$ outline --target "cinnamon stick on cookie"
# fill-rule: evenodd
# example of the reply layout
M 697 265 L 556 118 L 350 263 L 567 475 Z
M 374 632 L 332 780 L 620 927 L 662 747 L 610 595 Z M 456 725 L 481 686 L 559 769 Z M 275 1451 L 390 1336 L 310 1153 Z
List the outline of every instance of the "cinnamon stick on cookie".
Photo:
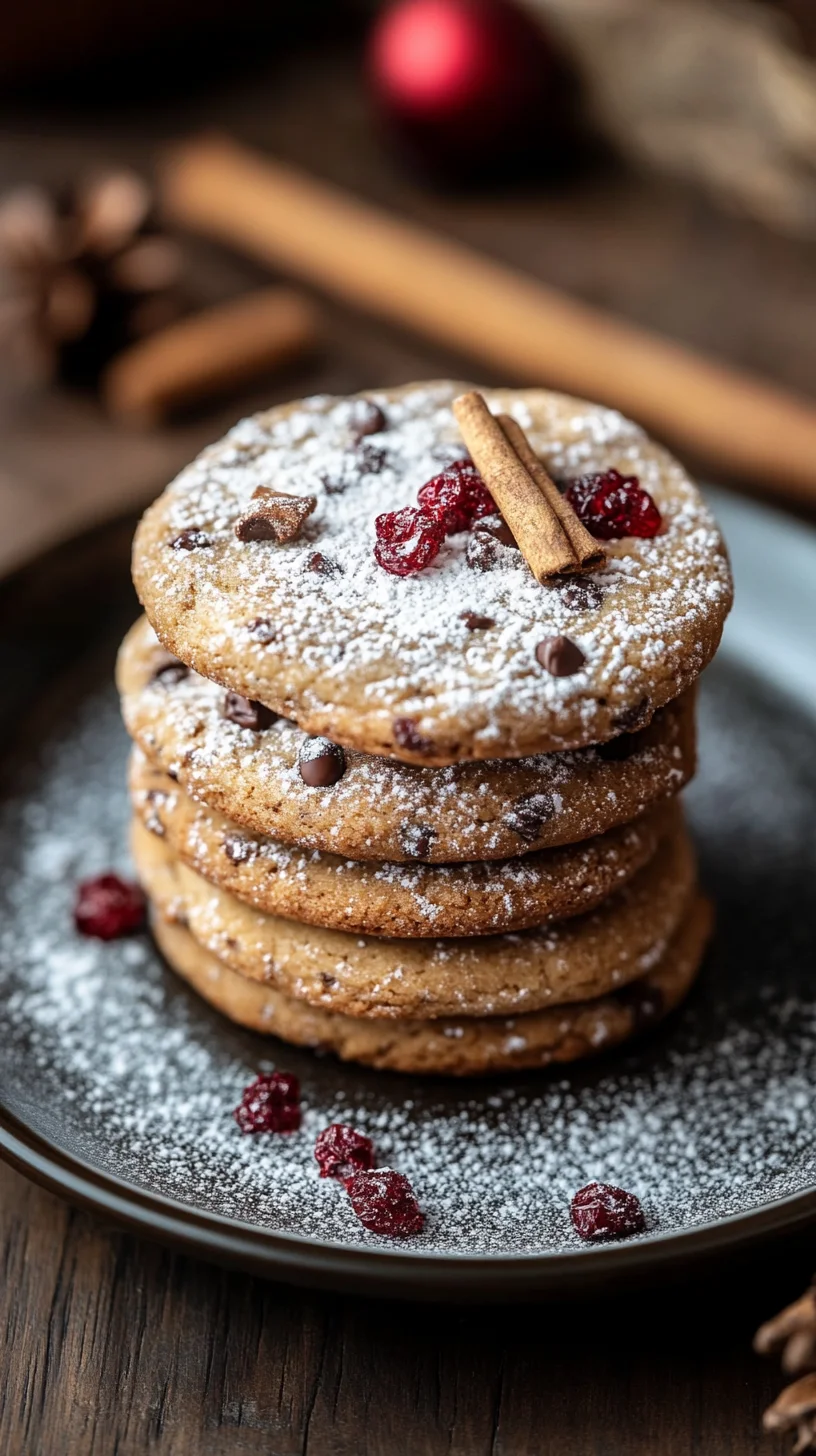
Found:
M 497 418 L 492 415 L 482 395 L 474 391 L 456 398 L 453 410 L 472 458 L 536 579 L 543 582 L 555 576 L 598 567 L 605 562 L 604 552 L 586 531 L 538 461 L 521 428 L 507 417 Z M 551 497 L 558 496 L 558 508 Z M 505 418 L 512 428 L 504 428 Z

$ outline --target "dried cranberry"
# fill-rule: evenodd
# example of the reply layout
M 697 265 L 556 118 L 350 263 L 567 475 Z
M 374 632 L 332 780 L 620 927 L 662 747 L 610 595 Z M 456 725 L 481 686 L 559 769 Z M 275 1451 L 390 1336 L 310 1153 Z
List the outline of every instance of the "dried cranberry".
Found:
M 346 1184 L 354 1212 L 364 1227 L 374 1232 L 395 1237 L 404 1237 L 422 1232 L 424 1217 L 408 1180 L 404 1175 L 390 1170 L 371 1170 L 357 1173 Z
M 631 536 L 645 538 L 654 537 L 662 528 L 662 518 L 653 498 L 640 485 L 637 476 L 623 476 L 614 468 L 606 472 L 580 477 L 572 481 L 565 492 L 566 498 L 584 525 L 595 538 L 608 540 Z
M 392 574 L 399 576 L 407 576 L 422 570 L 436 557 L 444 539 L 444 527 L 430 515 L 411 507 L 379 515 L 375 522 L 377 538 L 374 554 L 379 565 Z
M 298 1078 L 293 1074 L 277 1071 L 267 1074 L 261 1073 L 244 1090 L 240 1104 L 234 1111 L 234 1117 L 243 1133 L 272 1132 L 290 1132 L 298 1130 L 301 1123 L 300 1090 Z
M 109 940 L 134 932 L 142 927 L 145 917 L 145 898 L 139 885 L 122 880 L 116 873 L 105 873 L 78 884 L 74 913 L 75 927 L 86 936 Z
M 468 459 L 461 459 L 454 462 L 420 488 L 417 498 L 419 506 L 442 525 L 447 535 L 467 530 L 477 518 L 496 513 L 496 505 L 474 464 Z
M 359 1172 L 373 1168 L 375 1157 L 373 1144 L 369 1138 L 347 1125 L 333 1123 L 318 1135 L 315 1145 L 315 1157 L 319 1165 L 321 1178 L 335 1178 L 345 1183 Z
M 600 1241 L 642 1233 L 646 1226 L 643 1211 L 639 1200 L 632 1194 L 612 1185 L 591 1182 L 574 1195 L 570 1208 L 571 1221 L 580 1237 L 588 1241 Z

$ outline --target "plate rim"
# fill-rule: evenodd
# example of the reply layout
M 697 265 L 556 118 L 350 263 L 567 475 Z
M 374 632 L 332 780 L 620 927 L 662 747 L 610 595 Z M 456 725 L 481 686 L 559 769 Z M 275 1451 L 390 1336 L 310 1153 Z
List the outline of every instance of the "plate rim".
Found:
M 293 1283 L 378 1296 L 429 1300 L 444 1294 L 462 1300 L 520 1299 L 576 1289 L 590 1283 L 615 1286 L 625 1279 L 740 1250 L 778 1234 L 812 1224 L 816 1216 L 816 1185 L 694 1228 L 650 1232 L 646 1238 L 549 1252 L 463 1254 L 406 1247 L 373 1248 L 279 1231 L 196 1208 L 177 1199 L 146 1190 L 101 1168 L 36 1132 L 0 1102 L 0 1158 L 48 1190 L 112 1219 L 127 1231 L 181 1247 L 188 1252 Z
M 691 1262 L 741 1250 L 776 1235 L 816 1223 L 816 1184 L 742 1211 L 694 1227 L 650 1232 L 643 1240 L 517 1254 L 463 1253 L 407 1247 L 383 1248 L 321 1240 L 237 1220 L 146 1189 L 99 1167 L 39 1132 L 9 1109 L 0 1093 L 0 1159 L 51 1192 L 107 1218 L 129 1232 L 180 1248 L 185 1252 L 290 1283 L 384 1297 L 425 1300 L 446 1296 L 461 1301 L 522 1300 L 600 1285 L 610 1286 L 660 1271 L 667 1275 Z M 52 543 L 0 577 L 0 609 L 43 568 L 122 531 L 137 518 L 132 509 L 97 522 L 63 541 Z M 760 526 L 789 528 L 789 520 L 780 512 L 739 499 L 738 514 L 758 516 Z M 808 535 L 816 557 L 816 530 L 800 527 Z M 736 499 L 717 490 L 716 505 Z

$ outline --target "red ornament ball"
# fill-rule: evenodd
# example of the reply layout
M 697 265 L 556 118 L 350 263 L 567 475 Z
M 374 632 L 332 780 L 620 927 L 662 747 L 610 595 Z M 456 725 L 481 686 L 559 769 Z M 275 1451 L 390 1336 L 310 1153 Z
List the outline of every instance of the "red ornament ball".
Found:
M 553 53 L 538 26 L 510 0 L 395 0 L 380 13 L 371 33 L 368 50 L 368 71 L 375 98 L 388 121 L 422 160 L 433 169 L 480 170 L 469 163 L 493 161 L 500 152 L 509 167 L 513 158 L 508 153 L 540 115 L 542 101 L 548 94 L 555 70 Z

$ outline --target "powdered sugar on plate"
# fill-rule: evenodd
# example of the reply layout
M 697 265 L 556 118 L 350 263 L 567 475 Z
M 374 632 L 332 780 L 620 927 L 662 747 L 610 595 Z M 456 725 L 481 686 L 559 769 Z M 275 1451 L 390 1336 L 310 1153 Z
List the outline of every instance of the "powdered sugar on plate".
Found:
M 76 937 L 70 920 L 75 880 L 110 866 L 126 871 L 125 743 L 111 693 L 95 696 L 46 748 L 28 782 L 1 814 L 0 955 L 3 1104 L 41 1135 L 118 1177 L 191 1207 L 312 1240 L 390 1248 L 388 1241 L 361 1230 L 340 1187 L 319 1179 L 312 1148 L 317 1131 L 333 1120 L 348 1121 L 374 1139 L 380 1162 L 408 1174 L 427 1216 L 425 1233 L 401 1246 L 405 1251 L 478 1254 L 549 1253 L 578 1247 L 567 1213 L 571 1194 L 592 1178 L 608 1180 L 640 1196 L 651 1230 L 687 1230 L 816 1184 L 816 987 L 813 983 L 816 774 L 811 771 L 812 724 L 780 712 L 749 680 L 718 666 L 703 695 L 703 772 L 689 796 L 708 886 L 719 903 L 718 943 L 691 1004 L 643 1047 L 567 1073 L 458 1084 L 366 1072 L 239 1031 L 208 1010 L 163 967 L 147 936 L 105 944 Z M 242 1137 L 230 1114 L 259 1065 L 295 1070 L 303 1082 L 303 1130 L 291 1136 Z

